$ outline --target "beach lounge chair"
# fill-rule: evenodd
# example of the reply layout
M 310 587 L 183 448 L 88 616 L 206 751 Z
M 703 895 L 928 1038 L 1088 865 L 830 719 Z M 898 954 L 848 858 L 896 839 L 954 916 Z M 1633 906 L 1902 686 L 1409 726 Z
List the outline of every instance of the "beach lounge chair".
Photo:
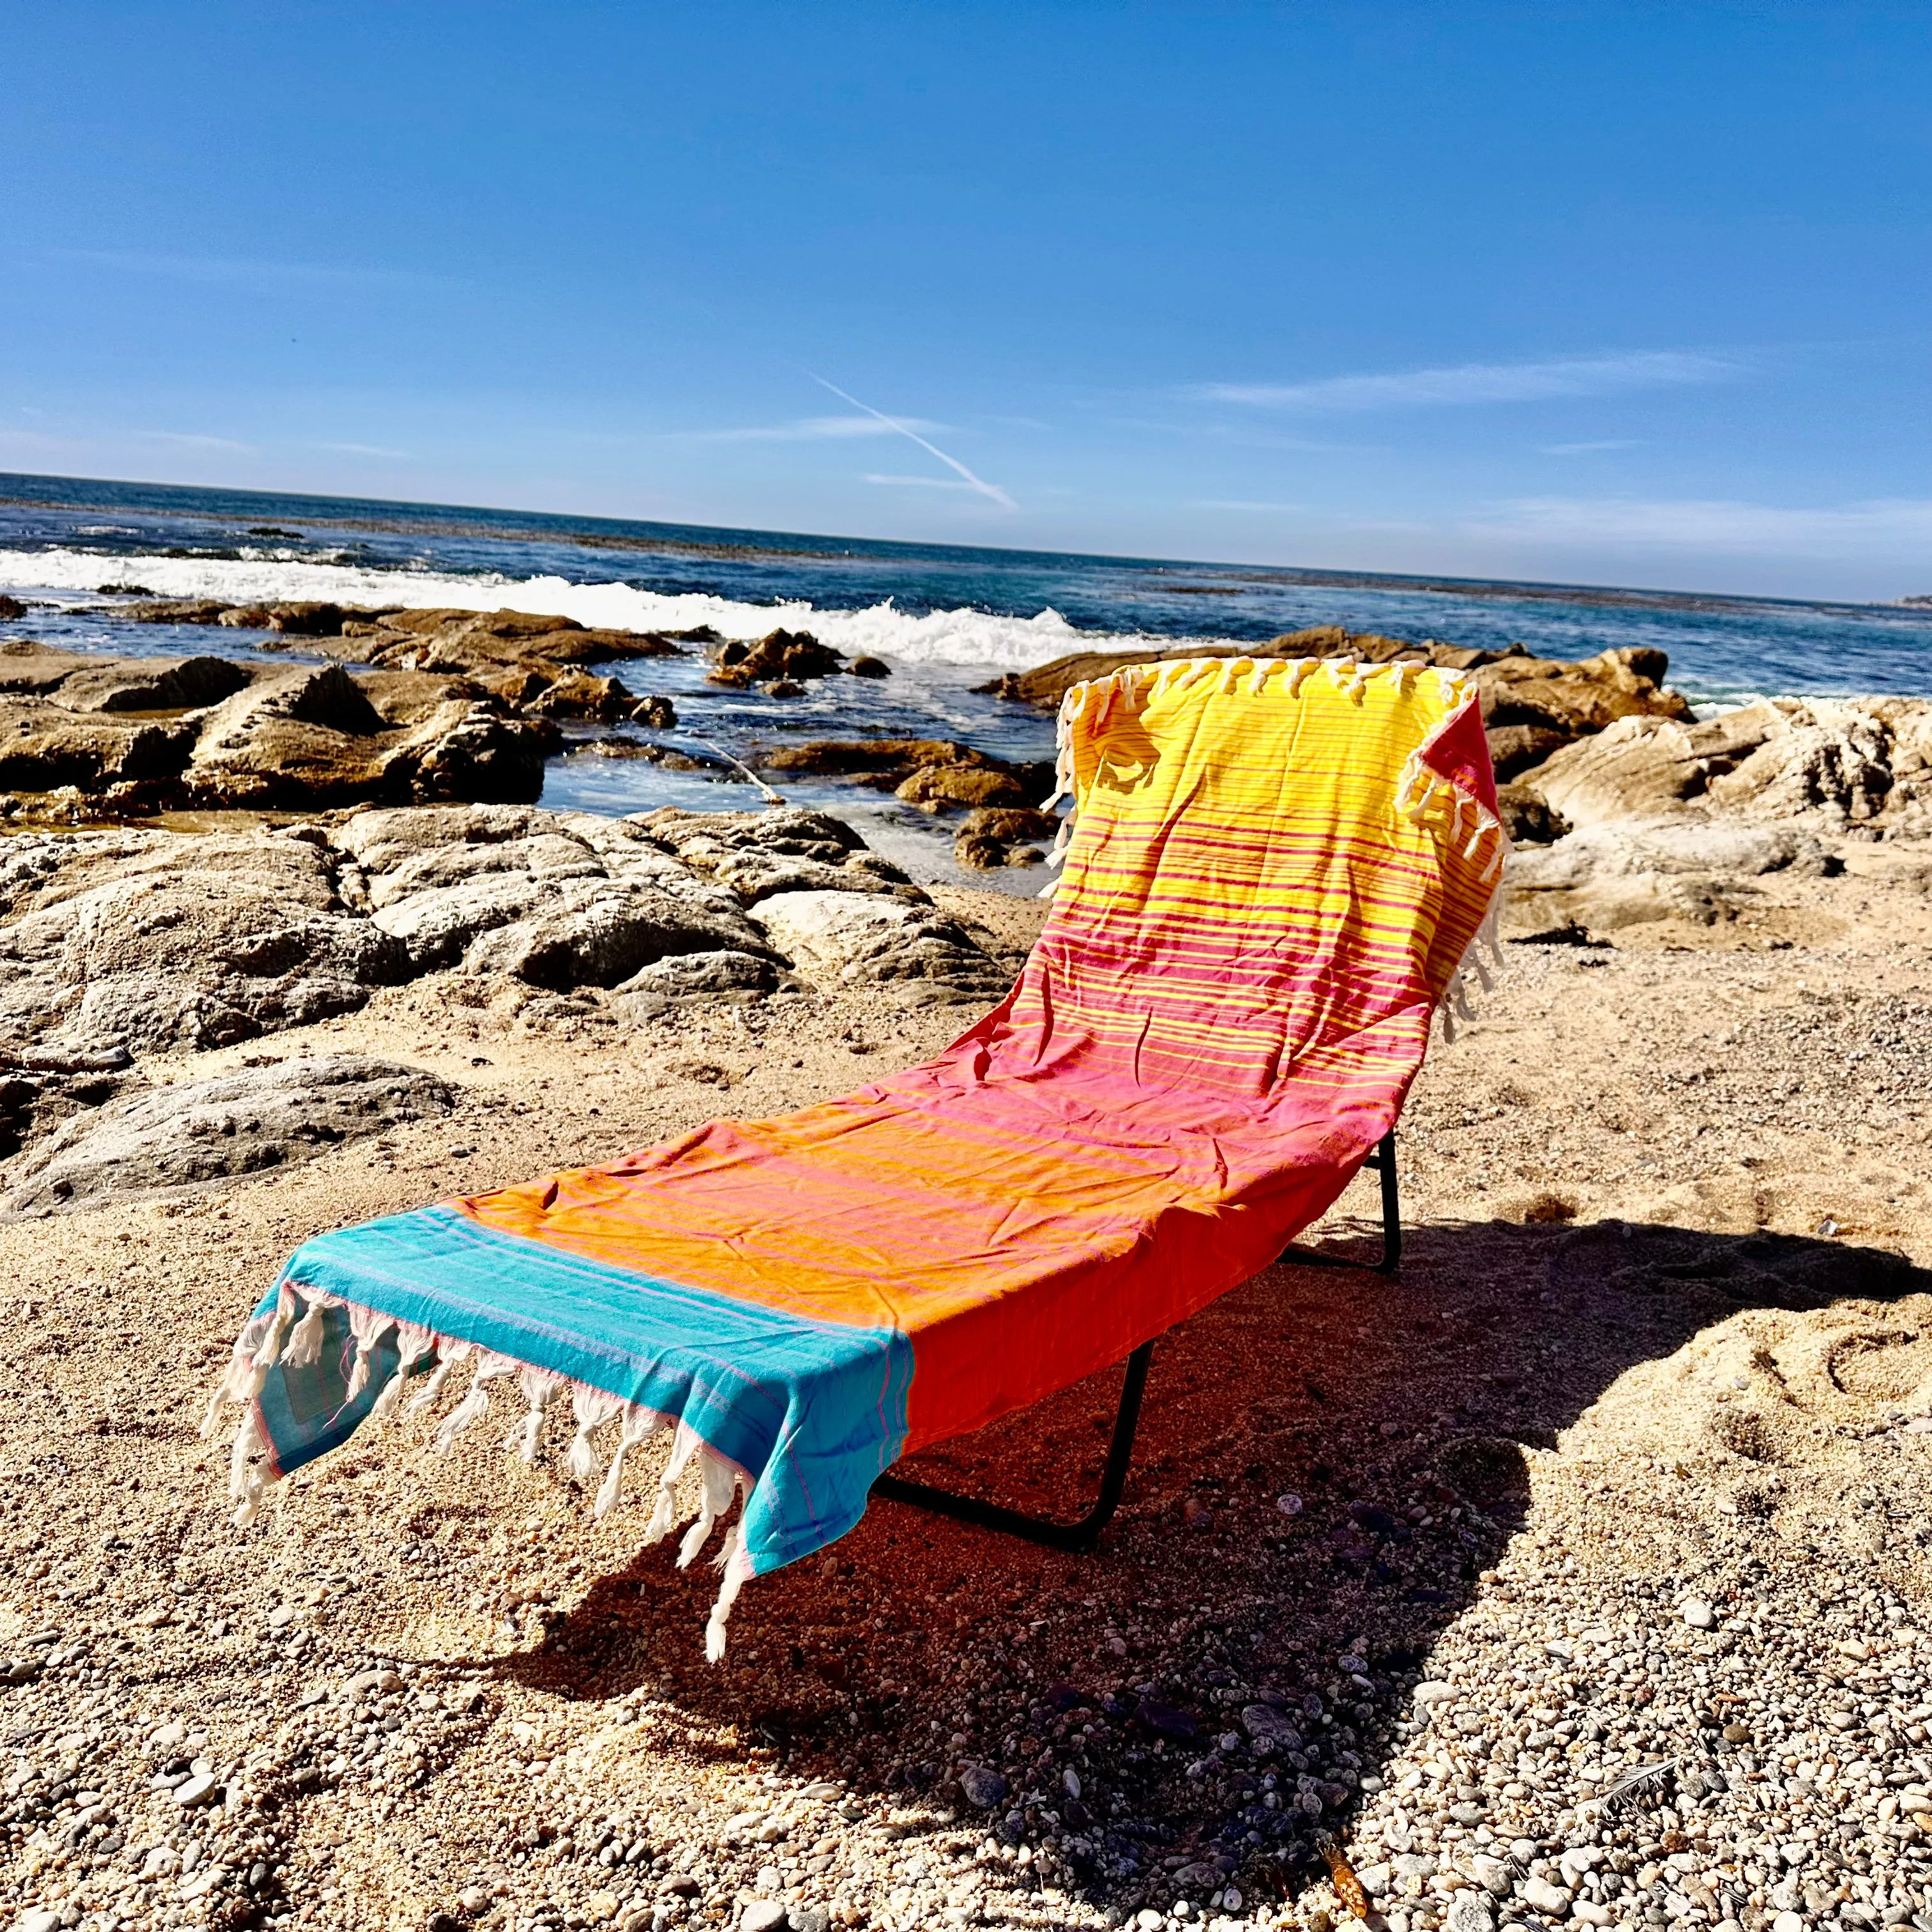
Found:
M 524 1406 L 512 1443 L 534 1459 L 566 1409 L 574 1426 L 562 1457 L 603 1513 L 620 1504 L 628 1456 L 659 1430 L 671 1438 L 643 1538 L 654 1541 L 692 1514 L 680 1556 L 688 1564 L 742 1496 L 717 1560 L 724 1573 L 706 1638 L 715 1659 L 740 1585 L 841 1537 L 878 1493 L 1080 1546 L 1098 1525 L 1048 1526 L 886 1475 L 894 1462 L 1132 1358 L 1100 1520 L 1118 1498 L 1152 1340 L 1275 1259 L 1380 1150 L 1385 1201 L 1393 1203 L 1392 1130 L 1437 1013 L 1460 1000 L 1461 968 L 1487 932 L 1505 848 L 1475 688 L 1460 675 L 1418 664 L 1211 658 L 1138 667 L 1071 690 L 1060 713 L 1060 778 L 1075 806 L 1056 903 L 1010 996 L 934 1059 L 835 1101 L 772 1120 L 722 1122 L 612 1162 L 345 1228 L 304 1244 L 244 1328 L 216 1401 L 243 1404 L 230 1464 L 237 1523 L 254 1522 L 272 1484 L 370 1424 L 460 1398 L 430 1428 L 445 1447 L 513 1383 Z

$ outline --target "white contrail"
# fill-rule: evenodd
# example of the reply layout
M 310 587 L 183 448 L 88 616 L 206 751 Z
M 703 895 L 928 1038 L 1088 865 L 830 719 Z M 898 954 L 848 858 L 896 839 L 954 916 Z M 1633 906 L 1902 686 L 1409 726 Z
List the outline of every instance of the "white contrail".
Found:
M 967 466 L 899 420 L 874 409 L 814 372 L 807 370 L 814 381 L 850 406 L 862 411 L 904 436 L 952 470 L 971 488 L 1008 509 L 1017 510 L 1018 506 L 1002 488 L 979 477 Z

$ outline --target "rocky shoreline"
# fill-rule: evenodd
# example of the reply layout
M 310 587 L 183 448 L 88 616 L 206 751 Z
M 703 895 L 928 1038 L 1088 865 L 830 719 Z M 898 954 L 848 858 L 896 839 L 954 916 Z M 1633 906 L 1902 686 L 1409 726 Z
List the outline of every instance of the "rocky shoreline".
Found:
M 830 815 L 788 809 L 604 818 L 507 801 L 367 798 L 199 818 L 61 825 L 28 796 L 0 845 L 0 1372 L 13 1425 L 0 1451 L 0 1922 L 30 1928 L 542 1928 L 1294 1926 L 1301 1932 L 1566 1932 L 1575 1927 L 1833 1932 L 1932 1928 L 1932 860 L 1924 703 L 1766 704 L 1701 723 L 1628 654 L 1596 671 L 1506 656 L 1469 668 L 1516 748 L 1508 976 L 1475 1023 L 1432 1052 L 1401 1128 L 1408 1250 L 1402 1280 L 1294 1266 L 1272 1269 L 1161 1342 L 1127 1504 L 1097 1556 L 1071 1559 L 880 1504 L 848 1538 L 741 1599 L 728 1666 L 710 1670 L 693 1642 L 711 1582 L 644 1552 L 632 1511 L 595 1520 L 557 1456 L 527 1467 L 478 1430 L 442 1461 L 409 1431 L 319 1464 L 248 1534 L 226 1522 L 220 1460 L 194 1431 L 233 1332 L 290 1246 L 321 1228 L 831 1095 L 932 1052 L 1005 988 L 1039 922 L 1036 902 L 914 884 Z M 928 1479 L 1066 1511 L 1094 1479 L 1116 1387 L 1106 1376 L 921 1460 Z M 481 680 L 516 670 L 524 641 L 473 631 L 498 668 L 374 662 L 402 644 L 338 613 L 337 638 L 370 659 L 204 686 L 215 674 L 130 660 L 192 724 L 186 772 L 220 770 L 209 721 L 282 676 L 343 680 L 381 714 L 385 677 L 466 682 L 495 731 L 541 733 L 543 718 Z M 854 782 L 908 786 L 1006 855 L 1042 838 L 1031 775 L 944 740 L 818 740 L 785 748 Z M 132 674 L 94 659 L 15 698 L 129 730 L 188 728 L 79 700 Z M 332 727 L 286 712 L 227 769 Z M 1312 1236 L 1354 1252 L 1373 1209 L 1364 1192 Z M 550 656 L 558 684 L 617 658 Z M 545 651 L 604 649 L 552 629 Z

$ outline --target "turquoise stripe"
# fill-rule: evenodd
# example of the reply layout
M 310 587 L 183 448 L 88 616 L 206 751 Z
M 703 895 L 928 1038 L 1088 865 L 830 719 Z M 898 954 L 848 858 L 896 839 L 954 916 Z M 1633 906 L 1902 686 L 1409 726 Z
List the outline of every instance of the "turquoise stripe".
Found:
M 905 1438 L 914 1354 L 910 1338 L 898 1330 L 830 1324 L 610 1266 L 480 1225 L 454 1209 L 437 1205 L 331 1233 L 303 1244 L 284 1270 L 292 1281 L 558 1373 L 684 1420 L 716 1452 L 747 1471 L 755 1483 L 743 1513 L 746 1544 L 756 1570 L 772 1570 L 834 1540 L 858 1522 L 872 1481 L 899 1457 Z M 262 1408 L 281 1466 L 290 1469 L 338 1444 L 362 1418 L 380 1380 L 350 1408 L 345 1407 L 346 1358 L 332 1328 L 322 1364 L 292 1378 L 273 1372 Z M 395 1352 L 386 1346 L 375 1367 L 394 1373 Z

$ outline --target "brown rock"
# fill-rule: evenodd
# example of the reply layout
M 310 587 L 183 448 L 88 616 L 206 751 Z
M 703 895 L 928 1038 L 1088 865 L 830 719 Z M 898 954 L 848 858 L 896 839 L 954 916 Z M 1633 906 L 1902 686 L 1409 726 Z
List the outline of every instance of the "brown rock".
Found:
M 1487 727 L 1535 726 L 1570 740 L 1601 730 L 1626 716 L 1658 716 L 1688 724 L 1694 718 L 1687 700 L 1660 686 L 1668 663 L 1661 651 L 1626 647 L 1572 664 L 1510 653 L 1495 656 L 1473 668 Z
M 248 668 L 230 659 L 202 656 L 182 659 L 93 660 L 62 681 L 57 696 L 62 706 L 75 711 L 117 712 L 181 710 L 214 704 L 246 687 L 252 680 Z
M 158 794 L 179 776 L 188 761 L 196 734 L 194 722 L 180 720 L 131 720 L 94 712 L 76 713 L 39 698 L 0 698 L 0 790 L 41 793 L 70 786 L 93 796 L 116 787 L 124 790 L 117 804 L 134 804 L 124 788 L 144 788 Z
M 860 656 L 853 660 L 847 667 L 848 674 L 866 679 L 880 680 L 890 677 L 892 674 L 890 666 L 880 658 L 869 656 Z
M 10 596 L 0 594 L 0 622 L 10 622 L 26 616 L 27 606 Z
M 572 669 L 552 682 L 530 702 L 528 708 L 544 716 L 614 722 L 631 716 L 637 703 L 634 696 L 614 678 L 603 677 Z
M 407 673 L 359 680 L 334 665 L 273 676 L 226 701 L 208 718 L 185 777 L 192 795 L 201 803 L 256 807 L 341 804 L 372 801 L 456 800 L 512 802 L 533 801 L 542 788 L 543 738 L 531 725 L 503 718 L 474 686 Z
M 138 602 L 119 608 L 113 614 L 122 620 L 135 622 L 215 625 L 230 606 L 220 599 L 151 599 Z
M 1670 812 L 1702 790 L 1708 770 L 1686 728 L 1666 718 L 1633 716 L 1558 750 L 1525 778 L 1522 784 L 1549 808 L 1576 826 L 1626 818 L 1651 818 Z
M 961 828 L 961 836 L 982 835 L 1004 842 L 1053 838 L 1058 833 L 1060 821 L 1051 814 L 1028 808 L 994 807 L 976 809 L 970 813 Z
M 632 711 L 632 716 L 634 722 L 658 729 L 674 728 L 678 721 L 676 712 L 669 698 L 652 694 L 640 700 Z
M 97 656 L 58 650 L 38 641 L 23 639 L 0 643 L 0 694 L 50 694 L 75 672 L 95 668 L 103 662 Z
M 946 804 L 976 806 L 1024 805 L 1026 793 L 1018 780 L 1008 772 L 972 765 L 950 764 L 922 766 L 896 788 L 896 796 L 911 804 L 934 806 Z
M 346 614 L 341 607 L 331 602 L 278 602 L 270 607 L 269 628 L 291 635 L 322 637 L 338 634 Z
M 1489 730 L 1486 735 L 1496 779 L 1504 783 L 1540 763 L 1552 752 L 1570 741 L 1570 734 L 1540 724 L 1505 725 Z
M 790 678 L 780 678 L 761 686 L 763 694 L 772 698 L 793 698 L 806 694 L 806 686 Z
M 994 760 L 957 741 L 880 739 L 854 740 L 812 740 L 774 748 L 759 760 L 766 770 L 824 776 L 842 776 L 866 773 L 908 773 L 933 764 L 993 766 Z
M 749 646 L 737 640 L 722 646 L 717 655 L 718 670 L 712 674 L 712 682 L 753 683 L 782 680 L 799 681 L 829 676 L 843 668 L 842 654 L 820 644 L 810 633 L 792 632 L 780 628 Z
M 1549 843 L 1564 836 L 1570 829 L 1568 823 L 1532 789 L 1522 784 L 1503 784 L 1497 788 L 1498 809 L 1505 832 L 1514 844 Z
M 989 870 L 1003 868 L 1007 862 L 1006 847 L 1001 842 L 985 834 L 962 832 L 955 839 L 954 854 L 956 862 L 964 868 Z

